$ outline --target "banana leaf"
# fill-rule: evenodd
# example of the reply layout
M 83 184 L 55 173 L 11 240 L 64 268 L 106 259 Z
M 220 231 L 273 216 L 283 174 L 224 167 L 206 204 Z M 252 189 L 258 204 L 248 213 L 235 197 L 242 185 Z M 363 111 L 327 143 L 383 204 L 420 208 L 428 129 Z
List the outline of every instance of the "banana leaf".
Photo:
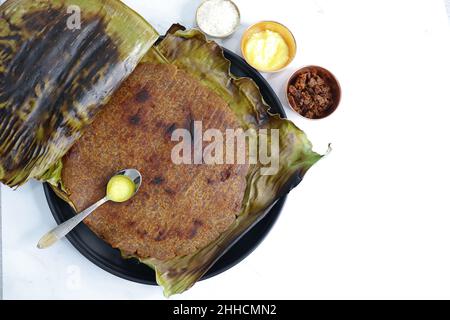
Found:
M 144 263 L 155 269 L 158 283 L 164 288 L 164 294 L 168 296 L 182 292 L 188 289 L 205 274 L 208 270 L 241 236 L 266 215 L 279 198 L 286 194 L 300 182 L 305 174 L 322 156 L 312 151 L 312 146 L 304 133 L 291 122 L 269 112 L 269 107 L 265 102 L 256 84 L 250 78 L 236 78 L 230 72 L 230 62 L 224 57 L 222 49 L 214 42 L 208 41 L 200 31 L 196 30 L 185 31 L 183 27 L 174 24 L 162 41 L 151 49 L 141 63 L 151 62 L 164 63 L 171 63 L 193 75 L 205 85 L 216 92 L 223 98 L 238 117 L 243 128 L 256 130 L 265 129 L 279 129 L 279 167 L 277 171 L 271 174 L 262 174 L 260 162 L 251 166 L 247 179 L 247 185 L 242 210 L 232 226 L 217 239 L 206 247 L 190 255 L 176 258 L 169 261 L 160 261 L 153 259 L 139 259 Z M 267 135 L 268 142 L 272 144 L 271 137 Z
M 140 16 L 118 0 L 8 0 L 0 6 L 0 181 L 11 187 L 19 186 L 32 178 L 47 180 L 53 183 L 58 181 L 58 161 L 81 135 L 85 127 L 92 122 L 97 113 L 158 38 L 157 32 Z

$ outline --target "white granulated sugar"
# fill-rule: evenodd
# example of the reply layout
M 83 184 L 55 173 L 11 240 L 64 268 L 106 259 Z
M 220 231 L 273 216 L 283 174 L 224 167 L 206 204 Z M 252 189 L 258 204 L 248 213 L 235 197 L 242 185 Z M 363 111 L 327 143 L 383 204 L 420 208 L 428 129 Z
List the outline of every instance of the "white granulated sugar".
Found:
M 206 33 L 210 35 L 219 37 L 231 34 L 239 23 L 239 13 L 235 6 L 230 1 L 222 0 L 206 0 L 199 8 L 197 14 L 197 22 L 200 28 Z

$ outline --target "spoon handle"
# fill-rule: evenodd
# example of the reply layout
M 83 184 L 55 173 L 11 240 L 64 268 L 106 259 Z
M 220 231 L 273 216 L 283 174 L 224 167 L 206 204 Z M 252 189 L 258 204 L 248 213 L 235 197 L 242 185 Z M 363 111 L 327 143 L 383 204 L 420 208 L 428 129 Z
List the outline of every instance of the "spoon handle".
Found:
M 109 200 L 105 197 L 89 207 L 83 211 L 79 213 L 72 218 L 59 225 L 55 228 L 43 236 L 40 240 L 37 246 L 40 249 L 44 249 L 49 247 L 64 237 L 74 228 L 94 211 Z

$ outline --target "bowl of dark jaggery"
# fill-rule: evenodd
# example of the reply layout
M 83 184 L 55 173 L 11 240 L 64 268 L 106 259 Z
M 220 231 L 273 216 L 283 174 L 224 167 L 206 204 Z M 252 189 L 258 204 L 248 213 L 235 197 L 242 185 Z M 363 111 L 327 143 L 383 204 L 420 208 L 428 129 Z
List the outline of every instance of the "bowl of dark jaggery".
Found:
M 341 90 L 340 85 L 335 76 L 329 71 L 324 68 L 317 66 L 306 66 L 296 71 L 289 80 L 287 86 L 287 99 L 292 110 L 304 117 L 310 119 L 322 119 L 327 117 L 333 113 L 337 108 L 340 102 L 341 94 Z

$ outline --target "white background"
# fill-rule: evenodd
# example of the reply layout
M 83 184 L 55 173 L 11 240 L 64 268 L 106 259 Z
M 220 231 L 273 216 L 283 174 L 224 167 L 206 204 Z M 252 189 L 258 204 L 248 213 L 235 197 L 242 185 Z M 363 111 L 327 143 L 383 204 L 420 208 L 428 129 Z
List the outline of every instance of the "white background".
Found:
M 372 1 L 350 0 L 305 0 L 299 1 L 237 0 L 244 23 L 234 36 L 222 45 L 238 53 L 240 36 L 248 25 L 264 19 L 277 20 L 289 26 L 296 36 L 299 45 L 297 58 L 288 69 L 267 78 L 284 103 L 285 81 L 294 70 L 302 65 L 317 64 L 330 70 L 341 80 L 343 99 L 337 112 L 327 119 L 319 121 L 304 120 L 288 110 L 288 117 L 307 133 L 318 152 L 324 152 L 331 141 L 334 151 L 310 171 L 301 185 L 292 192 L 278 222 L 271 233 L 254 253 L 234 268 L 212 279 L 198 283 L 192 290 L 171 299 L 241 299 L 284 298 L 288 299 L 347 298 L 450 298 L 450 209 L 449 200 L 450 162 L 450 33 L 443 0 L 384 0 Z M 14 192 L 2 186 L 4 298 L 79 299 L 162 299 L 161 288 L 136 284 L 108 274 L 86 260 L 65 240 L 45 252 L 34 248 L 40 236 L 55 224 L 47 205 L 40 184 L 33 182 Z M 185 0 L 130 0 L 125 2 L 145 17 L 162 33 L 175 21 L 190 27 L 194 25 L 194 14 L 199 1 Z

